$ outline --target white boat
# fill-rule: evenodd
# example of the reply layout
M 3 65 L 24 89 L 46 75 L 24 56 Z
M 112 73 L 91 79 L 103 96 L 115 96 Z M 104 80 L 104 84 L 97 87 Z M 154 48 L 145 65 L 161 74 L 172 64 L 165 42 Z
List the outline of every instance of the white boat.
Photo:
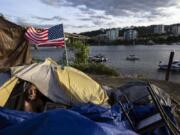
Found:
M 180 61 L 178 60 L 174 61 L 173 61 L 171 66 L 171 70 L 174 71 L 180 71 Z M 160 61 L 159 65 L 159 69 L 164 70 L 166 70 L 168 68 L 168 64 L 164 64 Z
M 126 59 L 126 60 L 135 61 L 135 60 L 139 60 L 140 58 L 134 55 L 129 55 Z
M 95 56 L 90 56 L 89 59 L 90 62 L 96 62 L 97 63 L 101 62 L 105 62 L 109 59 L 104 56 L 100 54 Z

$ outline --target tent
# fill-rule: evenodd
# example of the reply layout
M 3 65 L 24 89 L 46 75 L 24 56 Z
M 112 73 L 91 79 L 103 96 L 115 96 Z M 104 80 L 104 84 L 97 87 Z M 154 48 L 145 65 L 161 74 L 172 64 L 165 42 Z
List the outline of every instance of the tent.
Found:
M 63 68 L 51 59 L 46 59 L 45 62 L 41 63 L 35 63 L 28 66 L 24 66 L 20 67 L 12 68 L 12 78 L 9 79 L 0 89 L 0 102 L 0 106 L 4 106 L 11 98 L 11 94 L 12 94 L 15 88 L 22 80 L 30 82 L 34 84 L 42 94 L 51 100 L 56 103 L 61 103 L 65 105 L 76 105 L 82 103 L 90 103 L 88 102 L 95 104 L 103 105 L 107 104 L 108 97 L 106 93 L 97 82 L 96 82 L 88 76 L 82 72 L 74 68 L 67 66 L 63 67 Z M 23 92 L 22 90 L 19 92 Z

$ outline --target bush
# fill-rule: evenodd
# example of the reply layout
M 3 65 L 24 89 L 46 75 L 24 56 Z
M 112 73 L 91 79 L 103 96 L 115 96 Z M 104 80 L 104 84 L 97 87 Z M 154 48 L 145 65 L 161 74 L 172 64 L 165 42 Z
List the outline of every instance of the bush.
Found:
M 70 47 L 74 49 L 75 51 L 75 59 L 74 63 L 79 64 L 87 64 L 88 63 L 89 49 L 88 45 L 85 44 L 80 41 L 75 41 L 75 43 L 74 41 Z
M 117 76 L 119 75 L 114 69 L 110 68 L 103 64 L 98 64 L 92 63 L 90 64 L 75 64 L 71 65 L 71 66 L 76 68 L 84 72 L 92 74 L 102 75 L 106 75 Z

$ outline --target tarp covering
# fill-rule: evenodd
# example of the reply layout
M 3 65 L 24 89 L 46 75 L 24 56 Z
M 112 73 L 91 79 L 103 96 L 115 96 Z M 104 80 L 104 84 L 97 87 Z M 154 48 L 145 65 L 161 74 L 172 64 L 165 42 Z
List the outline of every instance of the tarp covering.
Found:
M 47 60 L 43 63 L 37 64 L 33 64 L 29 66 L 21 67 L 20 70 L 18 66 L 18 73 L 17 70 L 13 69 L 14 73 L 12 72 L 16 77 L 21 79 L 32 83 L 38 88 L 40 92 L 51 100 L 57 103 L 61 103 L 67 105 L 74 105 L 82 103 L 88 103 L 88 102 L 96 104 L 107 104 L 108 97 L 106 93 L 101 87 L 99 84 L 82 72 L 71 67 L 65 67 L 62 70 L 61 66 L 60 66 L 50 59 L 45 59 Z M 2 107 L 7 100 L 0 102 L 0 104 Z M 1 92 L 2 91 L 6 91 L 3 86 L 0 90 L 0 94 Z M 13 82 L 8 83 L 12 85 L 14 86 Z
M 23 135 L 50 135 L 48 134 L 57 135 L 93 135 L 135 135 L 137 134 L 128 129 L 128 124 L 124 121 L 123 120 L 122 121 L 120 108 L 118 106 L 110 108 L 104 108 L 96 105 L 88 104 L 83 104 L 85 105 L 77 106 L 73 107 L 71 110 L 59 109 L 58 109 L 51 111 L 38 114 L 34 113 L 28 113 L 10 110 L 5 110 L 7 109 L 0 108 L 0 134 L 3 135 L 10 135 L 14 134 Z
M 46 112 L 40 113 L 30 113 L 12 110 L 8 110 L 0 107 L 0 135 L 10 135 L 14 134 L 23 135 L 47 135 L 51 134 L 56 135 L 60 134 L 65 135 L 70 135 L 74 134 L 81 135 L 136 135 L 136 133 L 132 131 L 128 122 L 125 116 L 122 112 L 121 108 L 117 103 L 111 107 L 104 107 L 92 104 L 80 104 L 82 105 L 75 106 L 68 110 L 62 109 L 58 109 Z M 142 106 L 136 105 L 138 106 L 134 106 L 133 113 L 136 120 L 140 120 L 147 116 L 155 111 L 155 107 L 152 105 L 146 105 Z M 160 127 L 155 128 L 153 134 L 156 135 L 169 135 L 169 133 L 164 125 L 164 127 Z M 170 114 L 170 110 L 166 110 L 169 112 Z M 149 133 L 143 134 L 148 135 Z
M 0 17 L 0 71 L 12 66 L 22 65 L 26 64 L 30 64 L 32 59 L 30 49 L 31 46 L 29 45 L 27 40 L 24 37 L 24 35 L 25 29 L 22 27 L 12 23 L 6 20 L 1 16 Z

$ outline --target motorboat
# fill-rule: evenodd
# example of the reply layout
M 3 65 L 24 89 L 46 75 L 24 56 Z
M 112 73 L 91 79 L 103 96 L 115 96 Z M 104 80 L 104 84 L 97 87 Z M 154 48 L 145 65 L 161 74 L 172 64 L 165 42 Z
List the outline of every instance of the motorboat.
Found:
M 126 57 L 126 60 L 133 61 L 139 60 L 140 58 L 134 55 L 128 55 L 130 56 Z
M 174 71 L 180 71 L 180 61 L 178 60 L 174 61 L 173 61 L 171 66 L 171 70 Z M 159 69 L 162 70 L 167 70 L 168 68 L 168 64 L 163 64 L 160 60 L 159 65 Z
M 97 63 L 102 62 L 106 62 L 108 59 L 104 56 L 101 54 L 97 54 L 99 55 L 91 56 L 89 57 L 89 61 L 92 62 L 96 62 Z

